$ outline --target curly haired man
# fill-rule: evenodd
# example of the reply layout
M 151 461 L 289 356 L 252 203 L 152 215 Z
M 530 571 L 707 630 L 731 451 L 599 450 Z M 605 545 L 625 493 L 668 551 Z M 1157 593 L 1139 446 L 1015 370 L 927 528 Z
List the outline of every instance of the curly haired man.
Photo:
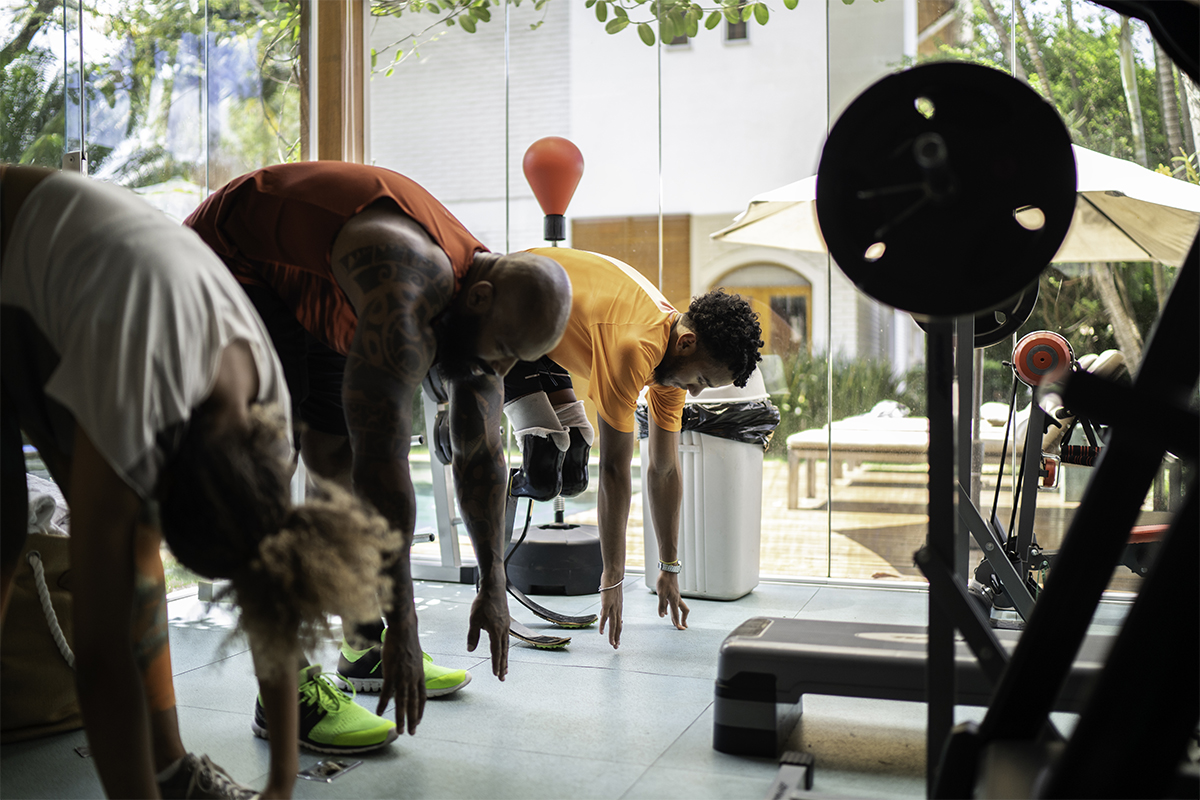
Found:
M 607 256 L 564 248 L 541 248 L 529 252 L 555 259 L 566 270 L 572 285 L 572 311 L 562 340 L 539 362 L 518 362 L 505 379 L 505 411 L 522 447 L 524 467 L 513 479 L 512 494 L 544 500 L 559 494 L 570 497 L 586 489 L 588 454 L 595 435 L 571 382 L 571 375 L 588 380 L 588 395 L 598 412 L 600 466 L 598 516 L 603 562 L 600 629 L 614 648 L 619 647 L 622 627 L 622 592 L 617 590 L 624 580 L 625 536 L 632 491 L 630 468 L 635 440 L 635 410 L 641 390 L 647 389 L 650 505 L 661 559 L 656 583 L 660 617 L 669 614 L 674 627 L 685 630 L 689 610 L 679 592 L 678 534 L 682 489 L 678 448 L 685 393 L 732 384 L 743 387 L 760 359 L 761 326 L 746 299 L 717 290 L 693 299 L 687 312 L 680 314 L 646 278 L 628 265 Z

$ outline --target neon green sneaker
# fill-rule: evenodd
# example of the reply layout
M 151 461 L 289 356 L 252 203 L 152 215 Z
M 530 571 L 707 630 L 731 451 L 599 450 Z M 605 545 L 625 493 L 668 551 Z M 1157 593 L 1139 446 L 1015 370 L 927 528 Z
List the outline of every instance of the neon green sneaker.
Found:
M 308 749 L 324 753 L 360 753 L 379 749 L 393 742 L 399 735 L 395 723 L 374 714 L 356 703 L 336 686 L 330 676 L 321 673 L 321 665 L 312 665 L 301 670 L 299 678 L 299 745 Z M 259 738 L 270 739 L 261 695 L 256 701 L 252 730 Z
M 442 667 L 433 664 L 432 657 L 427 653 L 423 653 L 426 697 L 438 697 L 454 693 L 467 685 L 471 679 L 470 673 L 465 670 L 455 670 Z
M 357 691 L 378 692 L 382 689 L 383 680 L 380 671 L 382 663 L 382 647 L 378 644 L 362 650 L 355 649 L 343 639 L 337 669 L 338 677 Z M 429 653 L 423 653 L 426 694 L 427 698 L 444 696 L 453 693 L 466 686 L 471 681 L 471 674 L 465 670 L 454 670 L 434 665 Z M 386 628 L 382 636 L 386 637 Z

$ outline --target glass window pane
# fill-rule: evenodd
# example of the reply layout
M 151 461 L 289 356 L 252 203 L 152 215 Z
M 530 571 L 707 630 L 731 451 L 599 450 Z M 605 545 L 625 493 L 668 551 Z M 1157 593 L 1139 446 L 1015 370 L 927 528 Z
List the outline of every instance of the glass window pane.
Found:
M 65 147 L 66 99 L 65 51 L 67 42 L 63 26 L 63 11 L 61 7 L 45 17 L 37 17 L 30 6 L 7 4 L 0 8 L 0 30 L 5 32 L 0 42 L 6 52 L 13 52 L 15 57 L 0 69 L 0 78 L 3 82 L 0 92 L 0 161 L 56 168 L 60 167 Z M 77 121 L 74 135 L 78 140 Z

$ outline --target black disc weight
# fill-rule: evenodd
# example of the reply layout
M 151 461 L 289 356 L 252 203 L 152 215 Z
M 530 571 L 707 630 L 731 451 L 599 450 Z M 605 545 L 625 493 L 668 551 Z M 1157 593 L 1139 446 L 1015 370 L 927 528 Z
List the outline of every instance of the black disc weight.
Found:
M 981 349 L 1003 342 L 1013 334 L 1029 319 L 1036 304 L 1039 294 L 1039 280 L 1035 281 L 1017 296 L 996 308 L 974 315 L 974 330 L 973 345 L 975 349 Z M 916 323 L 924 330 L 928 330 L 925 320 L 917 318 Z
M 864 91 L 835 122 L 823 150 L 818 174 L 816 204 L 820 226 L 832 257 L 853 283 L 872 298 L 924 318 L 964 316 L 997 308 L 1021 294 L 1051 260 L 1068 232 L 1075 205 L 1076 171 L 1069 136 L 1054 108 L 1028 87 L 998 70 L 966 63 L 940 63 L 919 66 L 883 79 Z

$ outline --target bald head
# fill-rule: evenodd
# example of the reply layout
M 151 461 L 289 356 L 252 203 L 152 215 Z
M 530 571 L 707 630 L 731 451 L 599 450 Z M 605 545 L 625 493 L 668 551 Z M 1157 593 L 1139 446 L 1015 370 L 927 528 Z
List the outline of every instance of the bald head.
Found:
M 525 252 L 520 252 L 501 256 L 495 260 L 490 277 L 496 288 L 498 302 L 519 311 L 519 316 L 512 321 L 525 331 L 525 344 L 543 355 L 557 345 L 565 330 L 570 315 L 572 295 L 570 283 L 565 271 L 558 263 L 549 258 Z
M 503 376 L 517 360 L 533 361 L 548 353 L 557 345 L 565 330 L 571 309 L 571 285 L 563 268 L 552 259 L 528 253 L 519 253 L 503 256 L 490 253 L 479 253 L 455 301 L 455 316 L 444 323 L 438 349 L 447 356 L 468 362 L 483 362 L 491 372 Z

